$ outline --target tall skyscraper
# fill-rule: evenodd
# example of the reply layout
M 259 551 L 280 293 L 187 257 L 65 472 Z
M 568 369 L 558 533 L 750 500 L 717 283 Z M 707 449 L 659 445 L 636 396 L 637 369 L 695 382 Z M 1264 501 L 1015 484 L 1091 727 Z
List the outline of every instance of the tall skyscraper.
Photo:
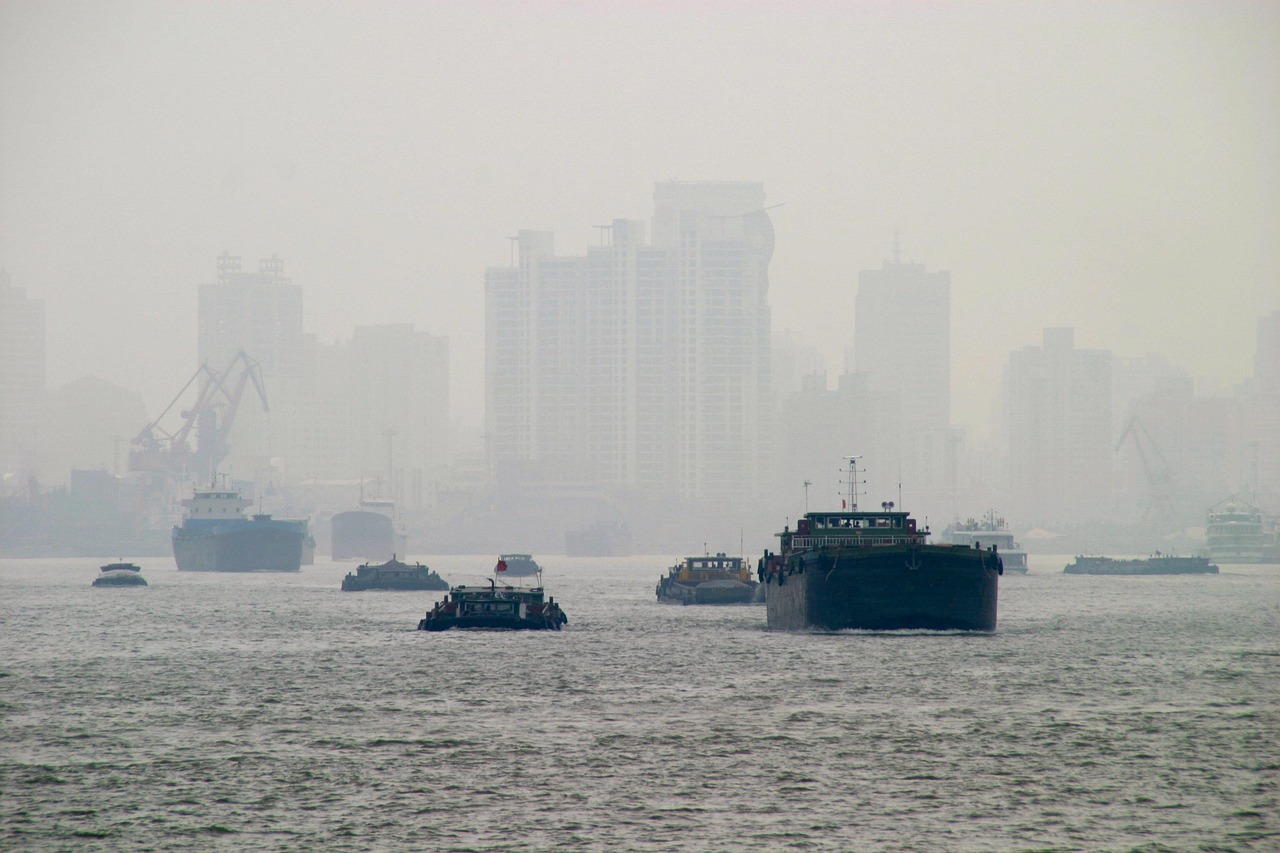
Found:
M 21 475 L 34 473 L 37 463 L 36 444 L 41 402 L 46 383 L 46 322 L 44 301 L 26 297 L 25 289 L 12 287 L 8 273 L 0 269 L 0 474 L 15 473 Z M 19 485 L 25 479 L 20 476 L 9 480 Z
M 240 258 L 222 252 L 217 261 L 217 281 L 198 286 L 198 355 L 201 362 L 217 372 L 226 371 L 241 350 L 259 365 L 268 401 L 269 413 L 264 413 L 251 388 L 247 389 L 232 429 L 231 452 L 227 465 L 234 465 L 236 476 L 248 477 L 269 471 L 272 457 L 289 454 L 302 409 L 301 397 L 309 382 L 312 366 L 307 363 L 308 345 L 303 332 L 303 290 L 284 276 L 284 261 L 274 256 L 260 261 L 257 273 L 242 271 Z
M 557 257 L 551 233 L 522 231 L 517 236 L 518 262 L 511 267 L 486 271 L 486 399 L 490 453 L 497 476 L 598 484 L 624 490 L 699 500 L 746 502 L 763 489 L 768 472 L 770 418 L 768 268 L 774 242 L 761 184 L 729 182 L 669 182 L 656 185 L 651 242 L 646 242 L 643 222 L 618 219 L 602 230 L 607 244 L 588 248 L 585 256 Z
M 1001 402 L 1009 468 L 1010 517 L 1035 526 L 1065 526 L 1113 517 L 1112 488 L 1111 352 L 1075 349 L 1072 328 L 1046 328 L 1041 347 L 1028 346 L 1012 353 L 1006 367 Z
M 919 514 L 953 512 L 951 497 L 954 473 L 954 444 L 950 421 L 950 277 L 947 271 L 928 272 L 924 264 L 900 262 L 895 249 L 895 259 L 884 262 L 881 269 L 860 271 L 854 311 L 854 372 L 864 375 L 868 392 L 897 400 L 898 418 L 894 428 L 899 437 L 900 459 L 867 459 L 869 485 L 880 494 L 897 479 L 914 498 L 911 505 Z M 892 444 L 887 441 L 874 441 L 883 447 Z

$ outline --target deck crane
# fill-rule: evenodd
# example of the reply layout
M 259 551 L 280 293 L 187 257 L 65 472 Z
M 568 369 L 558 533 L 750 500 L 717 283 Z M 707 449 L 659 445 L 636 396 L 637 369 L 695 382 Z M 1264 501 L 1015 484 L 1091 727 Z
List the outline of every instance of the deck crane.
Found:
M 1155 441 L 1136 413 L 1128 421 L 1115 446 L 1117 452 L 1129 438 L 1135 448 L 1147 482 L 1149 493 L 1149 500 L 1144 512 L 1144 521 L 1148 520 L 1154 515 L 1159 518 L 1168 518 L 1173 501 L 1174 472 L 1164 457 Z M 1150 458 L 1144 445 L 1150 449 Z
M 219 374 L 206 363 L 200 366 L 158 418 L 143 428 L 133 440 L 130 455 L 130 470 L 174 477 L 188 475 L 208 482 L 230 451 L 228 436 L 247 384 L 252 381 L 264 411 L 270 411 L 259 364 L 241 350 L 235 356 L 225 371 Z M 159 424 L 198 379 L 200 386 L 194 406 L 180 412 L 183 422 L 176 432 L 170 434 Z M 190 442 L 193 429 L 197 447 L 192 448 Z

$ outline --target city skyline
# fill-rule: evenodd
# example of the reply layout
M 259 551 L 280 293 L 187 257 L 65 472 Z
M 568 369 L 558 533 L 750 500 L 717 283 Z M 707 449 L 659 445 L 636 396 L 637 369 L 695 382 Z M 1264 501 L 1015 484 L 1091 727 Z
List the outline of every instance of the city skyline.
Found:
M 1080 346 L 1135 357 L 1161 352 L 1225 389 L 1249 375 L 1253 321 L 1277 308 L 1276 65 L 1279 10 L 1268 4 L 1067 4 L 1038 7 L 835 6 L 578 10 L 541 4 L 409 7 L 277 3 L 261 7 L 182 7 L 126 2 L 64 14 L 41 4 L 6 4 L 0 13 L 0 265 L 49 315 L 48 381 L 55 387 L 89 373 L 141 392 L 153 413 L 196 364 L 195 292 L 218 252 L 289 258 L 292 278 L 307 291 L 305 330 L 331 343 L 358 326 L 404 321 L 452 339 L 454 416 L 473 427 L 483 418 L 483 270 L 509 261 L 509 238 L 522 229 L 553 231 L 563 246 L 592 245 L 606 216 L 643 216 L 652 184 L 669 179 L 758 181 L 767 187 L 778 247 L 770 271 L 774 330 L 803 333 L 835 375 L 851 339 L 856 270 L 877 268 L 901 233 L 902 259 L 951 273 L 953 310 L 953 421 L 984 434 L 1005 355 L 1037 341 L 1044 327 L 1073 326 Z

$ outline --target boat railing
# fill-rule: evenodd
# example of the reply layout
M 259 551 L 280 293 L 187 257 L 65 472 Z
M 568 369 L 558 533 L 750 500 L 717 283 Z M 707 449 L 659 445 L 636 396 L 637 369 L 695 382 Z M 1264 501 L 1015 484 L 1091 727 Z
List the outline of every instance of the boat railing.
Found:
M 911 544 L 916 540 L 898 535 L 887 535 L 831 536 L 827 535 L 815 536 L 802 536 L 796 535 L 791 538 L 790 543 L 792 549 L 802 549 L 826 546 L 877 546 L 901 544 Z

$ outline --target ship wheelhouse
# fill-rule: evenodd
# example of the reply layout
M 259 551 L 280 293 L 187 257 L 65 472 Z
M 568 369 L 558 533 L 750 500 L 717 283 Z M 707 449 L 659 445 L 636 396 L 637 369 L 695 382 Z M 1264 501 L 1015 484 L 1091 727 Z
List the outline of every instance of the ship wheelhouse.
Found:
M 840 511 L 808 513 L 798 521 L 795 532 L 784 531 L 781 535 L 783 550 L 797 551 L 823 547 L 869 547 L 891 545 L 924 545 L 928 534 L 928 530 L 917 530 L 916 521 L 905 512 L 883 511 L 879 512 Z

